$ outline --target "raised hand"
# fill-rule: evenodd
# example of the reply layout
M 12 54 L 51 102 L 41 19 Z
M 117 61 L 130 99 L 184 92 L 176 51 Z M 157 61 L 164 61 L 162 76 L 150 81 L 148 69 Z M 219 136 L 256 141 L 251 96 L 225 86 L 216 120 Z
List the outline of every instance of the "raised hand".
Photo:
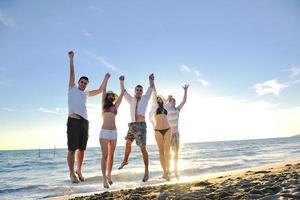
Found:
M 68 54 L 70 59 L 73 59 L 74 55 L 74 52 L 73 51 L 69 51 Z
M 108 79 L 112 76 L 108 73 L 105 74 L 105 79 Z
M 183 88 L 186 92 L 189 86 L 188 84 L 185 84 L 183 87 Z
M 121 81 L 124 81 L 125 80 L 125 76 L 123 75 L 119 77 L 120 82 Z
M 150 74 L 149 78 L 150 80 L 154 80 L 154 74 L 152 74 L 154 73 Z

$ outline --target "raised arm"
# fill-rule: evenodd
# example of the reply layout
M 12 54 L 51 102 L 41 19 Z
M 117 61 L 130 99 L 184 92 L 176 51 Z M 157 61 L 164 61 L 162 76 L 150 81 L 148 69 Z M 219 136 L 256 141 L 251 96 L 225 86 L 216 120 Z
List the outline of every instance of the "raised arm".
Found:
M 183 100 L 179 106 L 178 107 L 178 108 L 180 111 L 186 102 L 187 98 L 187 92 L 189 85 L 185 84 L 183 87 L 184 91 L 184 95 Z
M 105 99 L 106 93 L 107 84 L 110 77 L 110 74 L 108 73 L 106 73 L 104 78 L 103 81 L 102 86 L 103 84 L 102 89 L 102 104 L 103 104 Z
M 73 60 L 74 56 L 74 52 L 73 51 L 69 51 L 68 53 L 70 62 L 70 70 L 69 85 L 69 89 L 73 88 L 75 85 L 75 77 L 74 64 Z
M 152 93 L 155 89 L 154 78 L 154 74 L 152 74 L 154 73 L 150 74 L 149 78 L 149 82 L 150 86 L 148 88 L 145 94 L 143 95 L 146 97 L 147 101 L 151 98 Z
M 106 85 L 108 80 L 109 79 L 110 75 L 111 74 L 107 73 L 104 78 L 101 84 L 98 89 L 90 91 L 89 90 L 89 95 L 90 97 L 95 96 L 101 93 L 102 91 L 103 93 L 103 89 L 106 81 Z M 107 77 L 108 75 L 109 77 Z
M 119 78 L 120 82 L 120 86 L 121 92 L 119 96 L 117 102 L 116 100 L 115 106 L 118 108 L 120 105 L 122 101 L 122 99 L 124 95 L 125 90 L 124 83 L 125 78 L 124 76 L 120 76 Z
M 126 101 L 130 104 L 133 97 L 125 90 L 125 85 L 124 88 L 124 97 Z M 123 84 L 124 84 L 124 83 L 123 82 Z
M 155 85 L 154 86 L 151 93 L 152 100 L 155 105 L 157 102 L 157 91 Z M 147 93 L 149 90 L 148 88 L 148 90 Z
M 152 74 L 154 73 L 150 74 L 149 79 L 149 85 L 152 89 L 153 88 L 155 87 L 154 82 L 154 74 Z

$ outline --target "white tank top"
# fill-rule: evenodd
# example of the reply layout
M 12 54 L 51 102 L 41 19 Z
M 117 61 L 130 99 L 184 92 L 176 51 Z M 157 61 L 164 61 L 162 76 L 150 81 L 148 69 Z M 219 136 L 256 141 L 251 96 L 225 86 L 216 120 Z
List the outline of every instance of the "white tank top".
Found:
M 87 120 L 88 120 L 86 103 L 89 92 L 90 91 L 83 91 L 79 90 L 77 86 L 75 86 L 68 90 L 68 101 L 69 115 L 74 113 L 81 116 L 82 117 Z
M 167 109 L 168 110 L 168 114 L 167 116 L 170 127 L 174 127 L 178 126 L 179 118 L 180 109 L 177 107 L 169 107 L 171 108 Z

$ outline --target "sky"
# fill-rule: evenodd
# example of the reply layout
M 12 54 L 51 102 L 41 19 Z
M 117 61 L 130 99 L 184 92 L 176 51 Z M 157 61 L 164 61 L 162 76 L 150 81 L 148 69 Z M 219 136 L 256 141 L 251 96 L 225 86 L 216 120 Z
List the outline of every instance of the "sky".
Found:
M 138 84 L 148 87 L 148 75 L 154 72 L 158 93 L 166 96 L 172 93 L 180 104 L 183 96 L 182 84 L 190 84 L 187 102 L 181 112 L 179 125 L 182 142 L 197 142 L 262 138 L 285 137 L 300 133 L 300 2 L 296 0 L 267 0 L 169 1 L 149 1 L 143 0 L 117 1 L 11 1 L 1 0 L 0 6 L 0 150 L 15 149 L 58 148 L 67 148 L 66 130 L 69 63 L 67 52 L 73 49 L 75 53 L 75 72 L 76 80 L 84 74 L 90 78 L 89 91 L 98 88 L 106 72 L 112 75 L 108 85 L 109 90 L 120 93 L 118 77 L 125 74 L 125 83 L 127 90 L 133 94 L 133 88 Z M 102 122 L 100 96 L 89 98 L 88 109 L 90 124 L 88 147 L 99 147 L 98 140 Z M 130 121 L 129 106 L 124 99 L 117 115 L 118 140 L 117 145 L 124 145 L 127 125 Z M 155 144 L 153 129 L 146 114 L 148 125 L 147 144 Z

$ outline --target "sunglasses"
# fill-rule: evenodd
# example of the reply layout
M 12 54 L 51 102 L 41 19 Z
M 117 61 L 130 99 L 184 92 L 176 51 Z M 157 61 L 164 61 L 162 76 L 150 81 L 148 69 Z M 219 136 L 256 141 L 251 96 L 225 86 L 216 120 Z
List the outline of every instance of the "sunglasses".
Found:
M 85 81 L 80 81 L 81 84 L 87 85 L 89 83 Z

